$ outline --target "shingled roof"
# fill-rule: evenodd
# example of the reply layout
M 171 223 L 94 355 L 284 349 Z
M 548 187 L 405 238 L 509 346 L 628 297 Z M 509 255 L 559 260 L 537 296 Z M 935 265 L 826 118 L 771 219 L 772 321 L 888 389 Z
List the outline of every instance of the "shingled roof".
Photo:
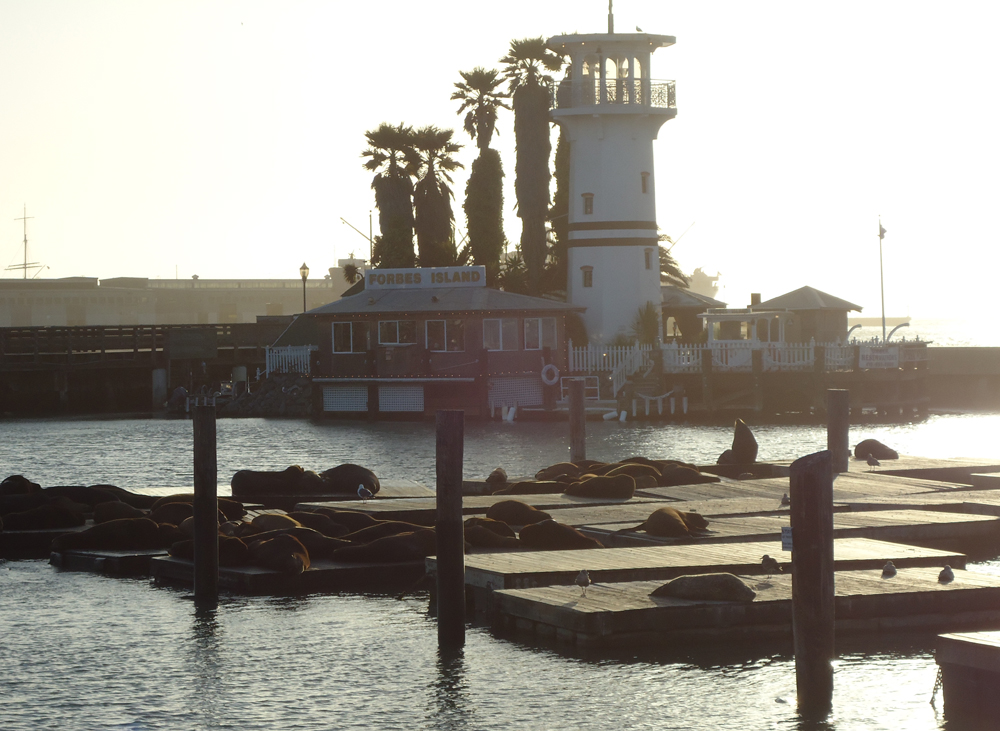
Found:
M 681 308 L 701 309 L 708 308 L 726 308 L 726 303 L 705 295 L 672 285 L 661 285 L 662 302 L 664 307 L 680 309 Z
M 484 287 L 443 287 L 439 288 L 387 289 L 370 288 L 352 296 L 345 296 L 338 300 L 309 311 L 308 315 L 332 315 L 410 313 L 445 313 L 538 311 L 561 312 L 583 312 L 585 308 L 549 299 L 506 292 Z
M 811 310 L 826 310 L 861 311 L 862 307 L 831 295 L 809 286 L 805 286 L 796 290 L 774 298 L 753 306 L 751 310 L 768 310 L 785 309 L 794 311 Z

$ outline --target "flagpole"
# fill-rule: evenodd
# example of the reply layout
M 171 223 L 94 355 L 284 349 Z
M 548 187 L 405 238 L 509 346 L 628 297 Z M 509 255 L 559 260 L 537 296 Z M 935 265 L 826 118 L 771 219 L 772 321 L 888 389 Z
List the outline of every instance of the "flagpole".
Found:
M 886 345 L 886 324 L 884 298 L 884 276 L 882 250 L 882 241 L 886 230 L 882 227 L 880 217 L 879 218 L 879 232 L 880 276 L 881 303 L 882 321 L 883 345 Z

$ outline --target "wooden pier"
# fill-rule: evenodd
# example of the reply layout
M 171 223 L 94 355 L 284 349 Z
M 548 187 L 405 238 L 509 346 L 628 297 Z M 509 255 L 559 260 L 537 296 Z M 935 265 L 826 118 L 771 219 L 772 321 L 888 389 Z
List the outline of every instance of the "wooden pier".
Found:
M 499 590 L 493 595 L 494 625 L 498 630 L 526 633 L 535 637 L 561 640 L 581 648 L 609 648 L 626 646 L 791 638 L 791 579 L 789 575 L 743 577 L 758 593 L 752 602 L 711 602 L 649 596 L 664 581 L 646 581 L 592 585 L 584 596 L 576 585 Z M 938 568 L 903 568 L 891 579 L 883 579 L 880 569 L 836 572 L 836 629 L 838 634 L 895 631 L 941 632 L 966 628 L 1000 626 L 1000 578 L 956 569 L 954 581 L 946 585 L 938 582 Z
M 1000 630 L 943 634 L 938 639 L 936 650 L 936 659 L 940 668 L 944 699 L 944 710 L 948 720 L 959 719 L 979 720 L 979 724 L 970 724 L 969 728 L 992 728 L 1000 711 L 1000 699 L 995 691 L 1000 683 Z
M 83 571 L 114 576 L 149 576 L 152 558 L 167 556 L 166 551 L 162 549 L 142 550 L 71 550 L 51 553 L 49 559 L 51 565 L 64 570 Z

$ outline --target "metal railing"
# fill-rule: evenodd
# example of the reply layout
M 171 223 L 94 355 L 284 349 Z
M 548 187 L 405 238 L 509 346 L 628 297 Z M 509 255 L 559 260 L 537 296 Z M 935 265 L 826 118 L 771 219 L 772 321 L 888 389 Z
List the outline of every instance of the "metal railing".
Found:
M 555 109 L 564 109 L 606 104 L 639 106 L 671 109 L 676 107 L 675 81 L 671 80 L 623 79 L 605 79 L 603 85 L 599 78 L 587 78 L 580 80 L 566 79 L 549 84 L 550 98 L 550 108 Z
M 629 378 L 640 369 L 647 368 L 651 365 L 651 361 L 649 357 L 651 350 L 651 346 L 642 346 L 638 343 L 636 343 L 626 357 L 616 369 L 612 372 L 611 377 L 613 389 L 612 393 L 617 395 Z

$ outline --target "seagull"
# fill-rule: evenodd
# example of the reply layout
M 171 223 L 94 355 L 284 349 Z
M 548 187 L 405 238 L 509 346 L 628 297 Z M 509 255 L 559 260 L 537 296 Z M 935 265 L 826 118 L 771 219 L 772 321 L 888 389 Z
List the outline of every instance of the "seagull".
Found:
M 887 561 L 883 568 L 882 573 L 882 578 L 892 578 L 897 574 L 897 570 L 895 566 L 892 561 Z
M 575 579 L 575 584 L 581 587 L 581 595 L 586 596 L 587 587 L 591 584 L 589 573 L 585 570 L 581 570 Z
M 636 26 L 636 31 L 641 33 L 644 32 L 639 26 Z
M 781 506 L 790 506 L 790 498 L 788 494 L 789 493 L 784 493 L 782 497 L 780 502 Z
M 765 554 L 761 560 L 761 565 L 768 578 L 775 574 L 781 573 L 782 571 L 780 566 L 777 560 Z
M 954 580 L 955 576 L 953 571 L 950 565 L 945 565 L 939 574 L 938 581 L 942 583 L 948 583 Z
M 368 498 L 373 498 L 374 496 L 372 492 L 366 488 L 365 488 L 363 484 L 360 484 L 357 491 L 358 497 L 361 498 L 363 503 L 366 503 Z
M 874 471 L 874 468 L 880 466 L 880 462 L 873 456 L 869 454 L 867 458 L 867 463 L 870 468 L 870 472 Z

